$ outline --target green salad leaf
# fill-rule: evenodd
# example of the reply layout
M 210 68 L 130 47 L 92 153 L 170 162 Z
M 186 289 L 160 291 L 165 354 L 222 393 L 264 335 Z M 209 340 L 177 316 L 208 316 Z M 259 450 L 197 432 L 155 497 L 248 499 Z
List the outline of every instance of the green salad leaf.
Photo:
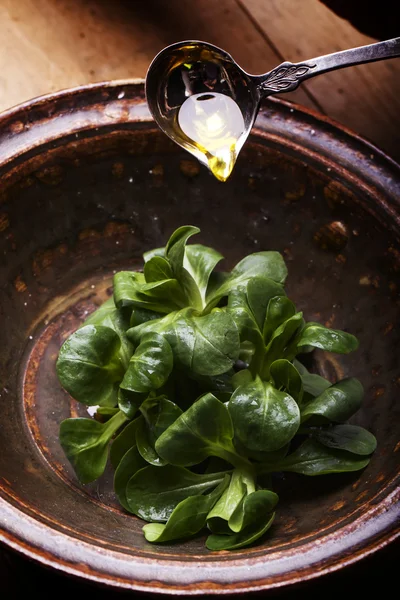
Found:
M 331 352 L 345 354 L 354 351 L 358 348 L 358 341 L 356 337 L 343 331 L 329 329 L 317 323 L 309 322 L 302 330 L 297 340 L 297 347 L 300 348 L 310 346 Z
M 274 470 L 289 471 L 305 475 L 312 476 L 321 475 L 331 473 L 338 473 L 356 471 L 362 469 L 369 463 L 369 459 L 348 451 L 326 446 L 317 441 L 312 439 L 308 439 L 292 453 L 287 456 L 275 465 Z
M 85 325 L 72 334 L 62 345 L 57 361 L 57 374 L 61 384 L 75 400 L 87 405 L 116 405 L 119 385 L 124 376 L 124 369 L 125 355 L 121 353 L 121 341 L 119 335 L 111 328 L 100 325 Z
M 201 397 L 170 426 L 158 439 L 156 443 L 156 449 L 159 455 L 171 465 L 191 466 L 201 462 L 210 456 L 217 456 L 233 464 L 246 462 L 238 456 L 233 445 L 233 438 L 234 432 L 231 418 L 227 407 L 212 394 L 208 393 Z
M 197 317 L 190 308 L 170 314 L 163 319 L 153 321 L 128 330 L 127 335 L 135 343 L 152 330 L 165 338 L 172 348 L 174 360 L 183 368 L 199 375 L 214 376 L 222 374 L 231 369 L 239 355 L 240 347 L 239 334 L 232 316 L 225 310 L 215 309 L 209 314 Z
M 228 522 L 232 515 L 244 499 L 247 492 L 247 488 L 245 479 L 242 473 L 239 469 L 235 469 L 232 474 L 228 486 L 208 514 L 207 519 L 207 525 L 212 532 L 222 534 L 231 533 Z
M 143 419 L 142 415 L 134 420 L 128 422 L 118 435 L 113 440 L 110 449 L 110 460 L 112 465 L 116 470 L 125 453 L 133 446 L 136 445 L 136 432 Z
M 114 330 L 119 336 L 121 344 L 119 355 L 124 368 L 126 369 L 133 352 L 133 348 L 126 335 L 129 324 L 129 319 L 124 311 L 119 310 L 115 305 L 114 298 L 111 297 L 86 319 L 85 324 L 86 325 L 104 326 Z
M 149 465 L 133 474 L 126 487 L 126 498 L 131 511 L 138 516 L 148 521 L 155 522 L 166 522 L 174 510 L 181 501 L 192 496 L 199 495 L 217 486 L 224 480 L 226 473 L 198 474 L 182 467 L 168 465 L 160 467 Z
M 182 410 L 174 403 L 163 397 L 158 398 L 149 398 L 141 405 L 140 410 L 144 418 L 143 419 L 140 426 L 137 431 L 136 438 L 138 449 L 141 455 L 147 462 L 156 466 L 162 466 L 167 463 L 160 457 L 155 448 L 156 441 L 165 430 L 182 414 Z
M 199 532 L 204 526 L 206 522 L 208 514 L 228 484 L 230 476 L 226 475 L 215 490 L 206 495 L 198 495 L 189 497 L 181 501 L 175 508 L 171 514 L 166 524 L 156 523 L 149 523 L 143 527 L 144 534 L 146 539 L 151 542 L 161 543 L 192 536 Z
M 270 299 L 268 304 L 262 329 L 263 338 L 266 344 L 270 341 L 273 334 L 277 328 L 296 314 L 296 310 L 295 305 L 285 296 L 279 295 Z
M 114 489 L 119 502 L 128 512 L 131 512 L 130 506 L 127 499 L 126 492 L 127 485 L 129 481 L 135 474 L 138 471 L 146 466 L 146 462 L 142 457 L 138 450 L 137 446 L 133 445 L 123 456 L 118 465 L 115 471 L 114 480 Z
M 234 391 L 228 404 L 229 413 L 232 419 L 235 435 L 243 445 L 251 450 L 271 452 L 279 449 L 289 442 L 295 435 L 300 425 L 300 410 L 295 400 L 286 392 L 277 390 L 272 384 L 262 381 L 258 375 L 255 381 L 240 386 Z
M 300 373 L 292 363 L 286 359 L 278 359 L 271 364 L 270 369 L 270 376 L 275 387 L 280 390 L 284 390 L 294 398 L 299 406 L 301 405 L 304 392 L 303 382 Z
M 302 363 L 295 359 L 293 362 L 293 364 L 298 371 L 301 377 L 303 386 L 304 393 L 306 393 L 314 397 L 318 396 L 329 387 L 331 386 L 331 382 L 317 374 L 310 373 L 302 364 Z
M 172 370 L 173 364 L 173 355 L 171 347 L 165 337 L 154 333 L 149 333 L 144 336 L 131 358 L 120 387 L 127 390 L 140 394 L 147 394 L 153 390 L 157 390 L 165 384 Z
M 375 451 L 377 444 L 375 436 L 371 433 L 363 428 L 358 426 L 347 424 L 338 424 L 322 428 L 316 428 L 310 431 L 312 437 L 325 446 L 341 450 L 345 450 L 354 454 L 362 456 L 369 456 Z
M 313 417 L 318 417 L 326 421 L 343 422 L 352 416 L 361 406 L 364 393 L 363 387 L 359 380 L 354 378 L 347 378 L 327 388 L 318 396 L 310 401 L 302 408 L 301 415 L 301 419 L 302 423 L 307 421 Z
M 63 421 L 60 427 L 60 443 L 66 455 L 73 466 L 78 477 L 82 483 L 88 483 L 97 479 L 104 471 L 107 462 L 108 454 L 108 447 L 112 437 L 125 422 L 127 420 L 124 414 L 120 411 L 104 424 L 98 422 L 92 419 L 84 418 L 70 418 Z

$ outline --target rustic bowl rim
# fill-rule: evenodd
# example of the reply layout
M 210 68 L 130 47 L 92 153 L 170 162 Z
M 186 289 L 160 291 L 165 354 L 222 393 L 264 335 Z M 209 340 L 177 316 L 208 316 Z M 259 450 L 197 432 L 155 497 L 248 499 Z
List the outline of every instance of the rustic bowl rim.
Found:
M 353 563 L 382 548 L 400 536 L 396 523 L 400 510 L 400 488 L 395 479 L 386 487 L 386 494 L 378 494 L 381 500 L 355 522 L 348 523 L 339 531 L 345 531 L 349 538 L 347 546 L 338 553 L 318 557 L 319 547 L 316 551 L 315 562 L 307 570 L 304 564 L 262 578 L 264 563 L 259 558 L 251 568 L 261 574 L 257 579 L 231 581 L 232 568 L 238 573 L 244 572 L 233 553 L 229 559 L 221 561 L 222 580 L 215 581 L 215 573 L 199 582 L 172 580 L 157 580 L 148 565 L 155 560 L 129 557 L 116 569 L 117 562 L 122 560 L 119 554 L 74 538 L 53 529 L 44 522 L 20 510 L 13 502 L 0 497 L 0 540 L 10 547 L 41 563 L 66 573 L 107 585 L 135 590 L 181 594 L 227 594 L 266 590 L 315 578 Z M 294 112 L 295 121 L 316 129 L 311 129 L 310 147 L 303 148 L 305 153 L 315 153 L 315 130 L 332 137 L 332 149 L 335 150 L 335 137 L 345 146 L 351 145 L 353 149 L 341 167 L 351 176 L 354 156 L 359 155 L 374 167 L 370 181 L 363 181 L 364 189 L 375 196 L 389 214 L 400 224 L 400 193 L 400 166 L 376 146 L 346 127 L 315 111 L 284 100 L 273 97 L 268 100 L 269 105 L 284 112 L 286 120 Z M 14 125 L 20 123 L 24 131 L 28 115 L 65 100 L 79 99 L 91 93 L 111 92 L 114 100 L 119 99 L 118 90 L 131 89 L 139 96 L 139 103 L 144 102 L 144 79 L 128 79 L 107 81 L 70 88 L 34 98 L 0 113 L 0 169 L 33 149 L 41 146 L 46 138 L 46 131 L 41 132 L 42 138 L 35 144 L 23 141 L 21 147 L 6 145 L 20 129 Z M 293 150 L 299 147 L 283 119 L 279 133 Z M 164 570 L 174 568 L 178 572 L 187 562 L 165 560 Z M 154 122 L 149 114 L 143 113 L 132 120 L 147 122 Z M 109 125 L 116 125 L 130 118 L 123 115 L 110 120 Z M 388 198 L 385 192 L 385 185 L 392 180 L 393 172 L 396 176 Z M 328 534 L 326 542 L 333 548 L 336 542 L 334 534 Z M 191 573 L 207 562 L 191 564 Z M 114 561 L 114 572 L 107 572 L 107 567 Z M 257 127 L 258 120 L 253 130 L 262 136 L 263 131 Z M 70 129 L 60 130 L 60 136 L 70 134 Z M 328 171 L 334 163 L 326 156 Z M 104 96 L 104 103 L 108 103 L 111 98 Z M 208 562 L 208 568 L 218 563 Z M 267 121 L 260 115 L 263 126 Z M 136 578 L 132 577 L 132 565 Z M 56 546 L 60 555 L 54 553 Z M 291 556 L 292 561 L 296 563 L 295 556 Z

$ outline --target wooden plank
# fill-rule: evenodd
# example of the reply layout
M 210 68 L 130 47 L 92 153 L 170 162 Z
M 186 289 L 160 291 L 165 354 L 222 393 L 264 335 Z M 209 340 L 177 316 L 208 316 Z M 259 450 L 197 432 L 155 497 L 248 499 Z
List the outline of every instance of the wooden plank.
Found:
M 400 161 L 400 59 L 392 59 L 386 61 L 354 67 L 322 75 L 304 84 L 322 108 L 325 113 L 371 140 Z M 332 52 L 371 43 L 375 41 L 356 30 L 349 22 L 342 19 L 317 0 L 267 0 L 237 0 L 257 23 L 271 43 L 280 51 L 285 59 L 296 62 Z M 365 10 L 369 10 L 366 3 Z
M 220 0 L 216 3 L 205 0 L 171 0 L 164 2 L 149 0 L 139 3 L 130 3 L 117 0 L 110 2 L 95 0 L 80 1 L 64 0 L 0 0 L 0 110 L 45 93 L 60 89 L 96 81 L 133 77 L 144 77 L 149 64 L 157 52 L 170 43 L 191 38 L 205 40 L 220 46 L 233 54 L 236 60 L 249 72 L 268 71 L 281 61 L 279 56 L 234 0 Z M 315 106 L 303 89 L 292 94 L 292 99 L 309 106 Z

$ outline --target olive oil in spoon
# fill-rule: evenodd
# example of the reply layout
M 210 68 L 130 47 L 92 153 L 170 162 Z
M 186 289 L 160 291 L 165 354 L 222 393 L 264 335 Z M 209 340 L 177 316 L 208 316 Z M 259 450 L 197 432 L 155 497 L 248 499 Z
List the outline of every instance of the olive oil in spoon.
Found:
M 239 107 L 231 97 L 218 93 L 211 92 L 190 95 L 183 103 L 178 114 L 178 124 L 183 133 L 191 142 L 190 146 L 199 151 L 201 161 L 206 163 L 210 170 L 219 181 L 226 181 L 231 173 L 237 158 L 239 141 L 245 130 L 244 119 Z

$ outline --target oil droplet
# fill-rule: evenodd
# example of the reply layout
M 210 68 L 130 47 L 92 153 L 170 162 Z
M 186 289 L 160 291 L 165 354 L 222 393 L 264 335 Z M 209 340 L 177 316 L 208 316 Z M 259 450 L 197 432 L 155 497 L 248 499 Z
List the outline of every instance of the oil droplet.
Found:
M 178 114 L 178 124 L 186 139 L 185 147 L 205 164 L 206 164 L 217 179 L 221 181 L 226 181 L 231 173 L 241 146 L 240 141 L 245 129 L 244 119 L 240 108 L 232 98 L 223 94 L 213 92 L 209 93 L 194 94 L 188 97 L 182 105 Z

